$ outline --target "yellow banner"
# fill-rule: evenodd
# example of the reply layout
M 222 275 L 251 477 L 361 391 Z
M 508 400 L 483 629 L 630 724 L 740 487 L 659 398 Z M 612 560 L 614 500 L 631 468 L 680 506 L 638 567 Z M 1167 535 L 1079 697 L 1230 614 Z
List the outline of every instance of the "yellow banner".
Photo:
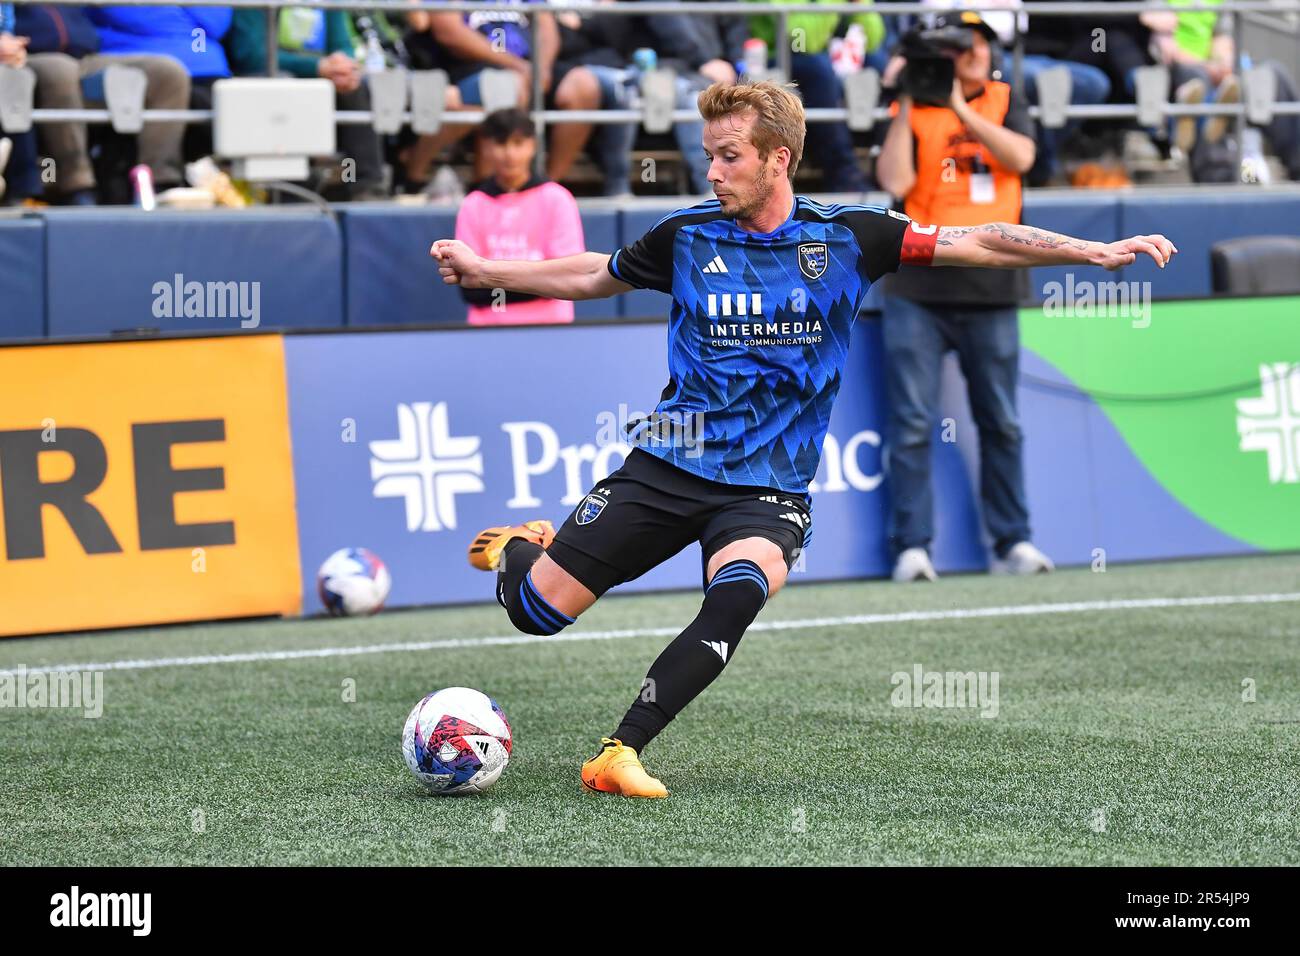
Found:
M 262 336 L 0 348 L 0 636 L 216 618 L 299 613 L 301 603 L 295 505 L 282 338 Z

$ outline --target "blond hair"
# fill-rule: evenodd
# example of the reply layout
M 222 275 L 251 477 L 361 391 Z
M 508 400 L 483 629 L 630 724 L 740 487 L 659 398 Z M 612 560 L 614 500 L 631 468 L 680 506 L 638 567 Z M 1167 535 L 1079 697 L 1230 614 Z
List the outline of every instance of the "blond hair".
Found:
M 751 83 L 745 82 L 730 85 L 715 82 L 698 96 L 698 109 L 706 123 L 732 115 L 754 112 L 756 120 L 750 132 L 750 140 L 764 160 L 774 150 L 784 146 L 791 152 L 787 175 L 792 182 L 802 156 L 806 131 L 806 123 L 802 101 L 794 94 L 795 84 L 782 85 L 768 81 Z

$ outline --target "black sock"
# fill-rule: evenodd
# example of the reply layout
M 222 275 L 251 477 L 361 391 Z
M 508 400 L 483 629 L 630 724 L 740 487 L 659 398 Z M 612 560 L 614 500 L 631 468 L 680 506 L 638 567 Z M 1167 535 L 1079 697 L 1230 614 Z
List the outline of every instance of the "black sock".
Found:
M 718 676 L 732 657 L 744 633 L 766 601 L 769 582 L 758 565 L 749 560 L 737 560 L 724 565 L 709 584 L 700 612 L 695 619 L 660 655 L 650 668 L 639 695 L 612 736 L 640 752 L 665 726 Z

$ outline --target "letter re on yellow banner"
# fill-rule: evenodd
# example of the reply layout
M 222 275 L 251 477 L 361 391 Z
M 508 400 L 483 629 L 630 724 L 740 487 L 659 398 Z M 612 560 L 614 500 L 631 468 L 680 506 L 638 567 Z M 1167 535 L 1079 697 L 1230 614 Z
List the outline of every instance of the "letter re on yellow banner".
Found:
M 300 612 L 301 600 L 295 508 L 282 338 L 262 335 L 248 337 L 0 348 L 0 636 L 191 620 Z

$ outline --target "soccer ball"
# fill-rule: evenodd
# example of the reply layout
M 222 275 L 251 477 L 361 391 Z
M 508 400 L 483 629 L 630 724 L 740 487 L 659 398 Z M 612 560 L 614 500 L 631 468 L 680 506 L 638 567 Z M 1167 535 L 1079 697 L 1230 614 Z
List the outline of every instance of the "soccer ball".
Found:
M 441 796 L 484 792 L 500 777 L 508 761 L 512 746 L 512 732 L 506 717 L 496 701 L 476 690 L 454 686 L 427 695 L 411 710 L 404 727 L 402 741 L 403 753 L 408 769 L 433 793 Z
M 385 565 L 376 555 L 363 548 L 344 548 L 330 555 L 320 567 L 317 577 L 318 594 L 327 611 L 334 616 L 350 616 L 376 613 L 382 608 L 391 588 L 391 578 Z

